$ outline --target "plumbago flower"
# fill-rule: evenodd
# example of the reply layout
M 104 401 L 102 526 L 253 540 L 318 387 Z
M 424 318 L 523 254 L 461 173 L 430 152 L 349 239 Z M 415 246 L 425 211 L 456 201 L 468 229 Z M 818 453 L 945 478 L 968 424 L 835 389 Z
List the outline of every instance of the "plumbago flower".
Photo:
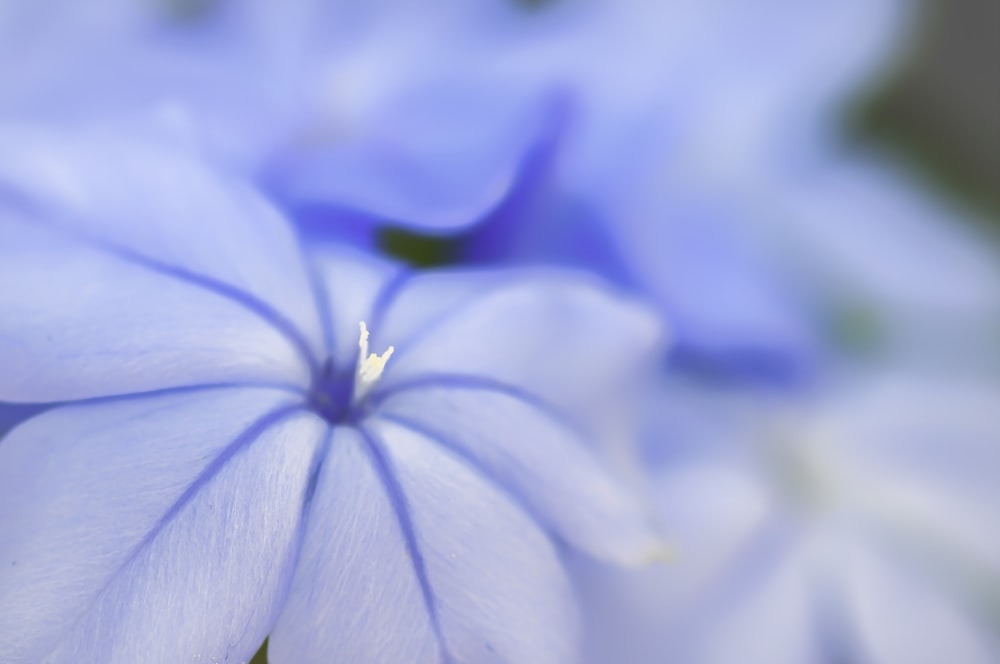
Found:
M 742 391 L 708 389 L 675 381 L 656 400 L 657 422 L 651 427 L 646 458 L 652 496 L 667 530 L 681 545 L 673 569 L 621 573 L 588 563 L 577 567 L 585 581 L 595 643 L 589 650 L 593 662 L 830 662 L 994 662 L 1000 649 L 996 639 L 996 600 L 1000 585 L 1000 518 L 994 509 L 1000 458 L 995 442 L 1000 423 L 996 406 L 1000 391 L 996 377 L 928 375 L 911 369 L 844 375 L 818 395 L 774 398 Z
M 54 133 L 20 127 L 0 133 L 0 280 L 1 400 L 55 404 L 13 429 L 0 443 L 0 661 L 13 662 L 248 661 L 267 635 L 272 662 L 565 662 L 574 660 L 575 603 L 557 554 L 563 544 L 613 562 L 637 562 L 656 554 L 659 546 L 634 503 L 599 466 L 571 422 L 571 403 L 613 388 L 654 350 L 660 333 L 654 318 L 593 282 L 555 271 L 412 274 L 352 250 L 316 244 L 303 253 L 289 224 L 252 190 L 161 144 L 94 133 Z

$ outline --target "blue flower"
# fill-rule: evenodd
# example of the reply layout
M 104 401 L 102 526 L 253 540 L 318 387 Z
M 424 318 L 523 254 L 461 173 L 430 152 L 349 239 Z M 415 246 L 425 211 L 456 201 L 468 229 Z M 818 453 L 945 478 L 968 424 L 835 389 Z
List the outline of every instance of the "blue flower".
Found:
M 809 368 L 816 339 L 811 324 L 743 231 L 745 211 L 732 185 L 801 143 L 822 142 L 831 110 L 868 75 L 893 43 L 903 13 L 897 2 L 801 3 L 773 0 L 666 5 L 644 0 L 557 4 L 526 10 L 513 3 L 383 3 L 362 7 L 342 2 L 231 5 L 207 1 L 198 14 L 158 11 L 109 3 L 80 30 L 71 12 L 48 11 L 49 48 L 30 43 L 56 65 L 36 68 L 27 86 L 9 86 L 0 109 L 121 115 L 152 106 L 172 129 L 253 173 L 310 229 L 325 226 L 372 241 L 376 221 L 434 234 L 468 232 L 450 258 L 459 262 L 540 262 L 582 265 L 652 298 L 675 329 L 675 358 L 717 372 L 797 378 Z M 8 58 L 15 73 L 32 57 Z
M 779 174 L 763 174 L 750 185 L 745 206 L 761 211 L 749 218 L 756 222 L 755 232 L 771 243 L 770 264 L 795 286 L 816 317 L 828 321 L 832 339 L 842 350 L 864 350 L 868 357 L 879 356 L 910 365 L 960 367 L 977 371 L 998 368 L 995 339 L 1000 328 L 1000 266 L 996 259 L 996 244 L 982 229 L 989 223 L 972 212 L 939 200 L 896 171 L 893 164 L 877 158 L 812 158 L 797 176 L 794 188 Z
M 622 573 L 586 563 L 576 566 L 588 590 L 594 662 L 827 662 L 833 657 L 846 661 L 894 662 L 955 660 L 972 663 L 996 661 L 994 598 L 1000 586 L 1000 520 L 994 508 L 1000 459 L 996 445 L 1000 383 L 982 378 L 929 376 L 912 370 L 867 372 L 828 384 L 822 393 L 790 399 L 765 398 L 745 391 L 707 390 L 675 381 L 656 399 L 656 420 L 646 458 L 651 491 L 667 532 L 679 543 L 675 563 L 667 568 Z
M 507 96 L 488 78 L 481 78 L 490 55 L 482 51 L 457 72 L 456 37 L 471 48 L 479 36 L 487 37 L 493 26 L 488 19 L 507 12 L 400 6 L 368 8 L 340 2 L 262 3 L 243 4 L 171 2 L 132 5 L 98 0 L 85 11 L 63 0 L 12 3 L 4 22 L 0 69 L 8 83 L 0 93 L 0 116 L 18 119 L 98 117 L 104 121 L 128 122 L 137 115 L 153 113 L 167 136 L 202 147 L 219 159 L 257 177 L 290 205 L 317 203 L 378 218 L 411 220 L 434 227 L 455 228 L 471 223 L 500 202 L 515 182 L 525 153 L 552 131 L 550 100 L 523 95 L 523 83 L 507 85 Z M 176 12 L 194 4 L 203 6 L 201 13 Z
M 621 564 L 655 556 L 659 546 L 633 500 L 601 468 L 576 427 L 574 405 L 600 403 L 655 351 L 660 329 L 652 316 L 588 279 L 557 271 L 410 273 L 350 249 L 321 244 L 303 249 L 281 215 L 239 180 L 220 175 L 179 150 L 119 132 L 52 132 L 19 126 L 0 133 L 0 344 L 0 400 L 55 404 L 15 428 L 0 443 L 0 661 L 9 662 L 247 661 L 268 634 L 271 662 L 438 661 L 567 662 L 573 658 L 577 608 L 558 556 L 563 545 Z

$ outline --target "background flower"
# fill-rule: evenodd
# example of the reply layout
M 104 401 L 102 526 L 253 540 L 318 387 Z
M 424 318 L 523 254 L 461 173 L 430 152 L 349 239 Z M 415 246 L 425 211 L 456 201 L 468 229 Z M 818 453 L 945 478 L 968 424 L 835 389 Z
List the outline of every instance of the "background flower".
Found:
M 590 588 L 594 661 L 660 662 L 665 657 L 691 662 L 822 662 L 833 656 L 864 662 L 937 661 L 955 656 L 969 662 L 992 662 L 996 655 L 995 606 L 1000 559 L 993 479 L 1000 463 L 995 446 L 997 383 L 980 379 L 931 378 L 911 370 L 848 375 L 810 396 L 780 397 L 678 384 L 666 386 L 656 404 L 656 422 L 647 435 L 651 490 L 667 531 L 690 548 L 678 551 L 675 566 L 622 574 L 583 563 L 575 568 Z
M 179 134 L 255 174 L 305 227 L 376 243 L 375 228 L 388 223 L 431 234 L 468 232 L 445 250 L 449 262 L 566 262 L 591 269 L 650 296 L 673 323 L 676 358 L 715 371 L 797 380 L 809 368 L 816 332 L 780 279 L 759 258 L 739 199 L 746 170 L 785 163 L 785 157 L 824 143 L 824 125 L 848 90 L 862 84 L 902 32 L 905 10 L 898 2 L 802 3 L 666 3 L 632 0 L 625 2 L 565 2 L 525 10 L 514 3 L 388 2 L 358 7 L 342 2 L 252 3 L 238 7 L 211 3 L 192 15 L 148 7 L 125 10 L 109 1 L 103 14 L 89 14 L 85 30 L 71 16 L 51 28 L 59 44 L 45 50 L 52 67 L 37 66 L 26 89 L 11 87 L 7 113 L 125 115 L 154 108 L 174 135 Z M 852 42 L 849 58 L 839 47 L 848 34 Z M 73 79 L 88 81 L 82 89 L 65 85 Z

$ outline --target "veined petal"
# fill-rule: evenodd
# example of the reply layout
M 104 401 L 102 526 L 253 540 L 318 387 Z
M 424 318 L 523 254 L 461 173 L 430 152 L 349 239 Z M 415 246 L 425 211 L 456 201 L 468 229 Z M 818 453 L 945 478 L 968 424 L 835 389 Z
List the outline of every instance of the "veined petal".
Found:
M 84 239 L 133 260 L 242 302 L 288 336 L 304 356 L 314 356 L 323 348 L 313 294 L 293 231 L 281 216 L 247 186 L 212 171 L 206 164 L 162 142 L 131 133 L 119 137 L 97 129 L 62 132 L 15 125 L 0 132 L 0 197 L 5 207 L 33 217 L 35 225 L 43 225 L 61 234 Z
M 0 440 L 2 440 L 5 434 L 16 426 L 20 422 L 31 417 L 39 412 L 47 406 L 36 404 L 21 404 L 0 402 Z
M 435 635 L 433 620 L 427 610 L 419 581 L 409 560 L 405 541 L 391 499 L 360 433 L 350 428 L 337 428 L 318 478 L 299 559 L 285 607 L 271 635 L 268 650 L 269 660 L 275 664 L 305 664 L 330 662 L 332 652 L 343 661 L 376 664 L 442 662 L 441 646 Z
M 434 615 L 445 650 L 453 661 L 560 663 L 574 661 L 578 628 L 577 605 L 551 541 L 519 507 L 448 453 L 416 433 L 388 424 L 372 425 L 369 442 L 408 545 L 410 561 L 425 590 L 427 609 Z
M 276 663 L 329 661 L 330 652 L 353 661 L 378 663 L 406 662 L 507 662 L 560 663 L 572 661 L 576 628 L 576 606 L 552 544 L 532 521 L 502 494 L 428 440 L 394 425 L 377 425 L 370 434 L 339 429 L 322 470 L 311 511 L 300 564 L 285 611 L 271 636 L 270 657 Z
M 379 407 L 376 419 L 383 417 L 424 434 L 474 467 L 486 480 L 494 482 L 525 503 L 535 517 L 565 541 L 594 556 L 623 563 L 642 563 L 662 552 L 662 545 L 654 535 L 638 502 L 602 468 L 587 446 L 574 432 L 537 404 L 506 393 L 467 385 L 449 386 L 445 384 L 395 393 Z
M 0 399 L 25 402 L 81 399 L 210 383 L 252 382 L 308 385 L 308 371 L 289 339 L 240 301 L 123 256 L 83 239 L 68 237 L 15 212 L 0 210 L 0 343 Z
M 582 274 L 552 271 L 522 271 L 504 278 L 496 273 L 457 272 L 417 277 L 404 286 L 388 310 L 378 332 L 379 345 L 389 338 L 397 349 L 380 382 L 381 389 L 430 374 L 453 374 L 483 376 L 515 386 L 560 404 L 578 404 L 618 388 L 621 380 L 655 361 L 664 337 L 658 319 L 647 310 Z
M 316 417 L 296 411 L 287 394 L 268 390 L 201 390 L 62 407 L 44 413 L 18 427 L 0 445 L 0 501 L 4 506 L 4 527 L 0 533 L 0 660 L 7 662 L 146 662 L 247 660 L 256 650 L 272 625 L 287 586 L 296 552 L 302 510 L 314 456 L 326 426 Z

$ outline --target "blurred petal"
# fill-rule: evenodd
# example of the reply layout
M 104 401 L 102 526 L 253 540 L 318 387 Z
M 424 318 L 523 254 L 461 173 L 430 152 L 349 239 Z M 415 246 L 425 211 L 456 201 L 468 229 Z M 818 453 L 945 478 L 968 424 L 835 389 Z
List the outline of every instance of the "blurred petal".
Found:
M 761 534 L 775 528 L 770 520 L 774 518 L 774 507 L 760 482 L 739 468 L 721 464 L 682 464 L 680 468 L 663 473 L 654 482 L 655 499 L 666 536 L 678 552 L 674 564 L 677 579 L 670 579 L 670 593 L 659 591 L 661 605 L 678 604 L 684 612 L 683 602 L 697 601 L 707 586 L 733 566 L 745 561 Z
M 334 140 L 289 148 L 269 166 L 265 179 L 289 205 L 325 204 L 364 212 L 381 221 L 395 222 L 433 232 L 455 231 L 475 223 L 504 199 L 516 182 L 530 149 L 550 137 L 559 127 L 559 115 L 549 110 L 550 104 L 523 104 L 519 99 L 461 81 L 424 82 L 426 86 L 383 100 L 370 114 L 358 119 L 364 126 L 350 127 L 350 134 Z
M 991 240 L 976 228 L 979 219 L 934 199 L 894 173 L 890 165 L 873 160 L 796 165 L 794 173 L 767 174 L 754 188 L 759 197 L 747 204 L 760 207 L 753 219 L 762 225 L 755 231 L 778 249 L 770 258 L 811 302 L 864 314 L 879 335 L 878 342 L 898 355 L 923 364 L 932 364 L 944 357 L 950 361 L 959 360 L 979 368 L 984 358 L 995 358 L 995 339 L 1000 326 L 1000 272 Z
M 801 545 L 796 545 L 761 569 L 755 570 L 753 579 L 744 584 L 746 590 L 739 596 L 727 596 L 726 601 L 716 608 L 717 612 L 711 635 L 701 631 L 699 643 L 695 648 L 698 655 L 686 657 L 684 661 L 696 661 L 714 664 L 726 664 L 733 661 L 766 662 L 777 664 L 798 664 L 811 661 L 822 661 L 819 641 L 814 633 L 815 619 L 812 607 L 812 586 L 810 580 L 810 562 L 804 554 Z
M 633 195 L 628 204 L 615 211 L 625 222 L 612 225 L 615 238 L 621 244 L 636 285 L 659 305 L 677 337 L 675 352 L 680 360 L 711 373 L 725 373 L 776 380 L 799 378 L 815 354 L 818 337 L 790 288 L 743 236 L 743 211 L 725 202 L 725 191 L 708 192 L 698 183 L 686 192 L 684 183 L 674 181 L 659 183 L 650 196 Z
M 0 93 L 0 112 L 20 117 L 94 116 L 119 119 L 139 109 L 181 109 L 191 120 L 191 133 L 216 158 L 262 178 L 281 200 L 293 206 L 314 205 L 361 210 L 375 217 L 435 230 L 451 230 L 474 223 L 499 202 L 518 178 L 525 152 L 555 129 L 547 94 L 531 91 L 529 103 L 523 103 L 523 85 L 503 88 L 483 77 L 496 52 L 481 47 L 468 28 L 486 12 L 441 6 L 395 6 L 389 11 L 329 2 L 248 3 L 224 8 L 209 2 L 192 8 L 179 2 L 141 8 L 126 4 L 80 13 L 69 2 L 47 2 L 45 30 L 33 30 L 36 40 L 21 40 L 17 28 L 0 32 L 12 42 L 0 67 L 10 85 Z M 39 24 L 37 14 L 13 11 L 7 21 L 18 28 Z M 32 67 L 15 67 L 13 62 L 32 62 Z
M 845 609 L 849 610 L 858 640 L 871 662 L 911 662 L 915 664 L 931 664 L 944 660 L 974 664 L 996 661 L 992 640 L 976 624 L 970 615 L 933 587 L 927 576 L 896 559 L 883 557 L 863 546 L 854 545 L 838 547 L 836 583 L 844 596 Z
M 324 425 L 311 415 L 294 414 L 287 395 L 277 391 L 246 390 L 188 390 L 172 394 L 55 408 L 21 425 L 0 444 L 0 501 L 5 506 L 4 527 L 0 534 L 0 626 L 0 659 L 6 662 L 170 662 L 183 652 L 243 662 L 254 653 L 272 625 L 284 595 L 296 553 L 304 494 Z
M 538 404 L 522 397 L 471 384 L 445 384 L 428 384 L 416 389 L 390 393 L 377 412 L 376 419 L 383 417 L 423 434 L 463 460 L 497 485 L 506 488 L 527 506 L 533 516 L 570 544 L 592 555 L 622 563 L 639 564 L 662 552 L 662 545 L 653 534 L 643 512 L 630 494 L 612 480 L 577 435 Z

